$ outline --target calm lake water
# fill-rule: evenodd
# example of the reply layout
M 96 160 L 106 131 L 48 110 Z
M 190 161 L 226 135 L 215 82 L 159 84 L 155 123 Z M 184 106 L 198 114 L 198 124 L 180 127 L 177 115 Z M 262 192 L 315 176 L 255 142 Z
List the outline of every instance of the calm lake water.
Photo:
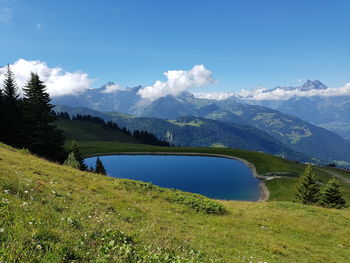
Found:
M 259 180 L 254 177 L 248 167 L 240 161 L 224 158 L 215 157 L 197 156 L 131 155 L 113 155 L 109 156 L 100 156 L 108 174 L 113 177 L 120 178 L 125 178 L 149 182 L 162 187 L 179 189 L 185 191 L 201 194 L 216 199 L 257 201 L 259 198 Z M 95 167 L 96 157 L 92 157 L 85 160 L 86 165 Z

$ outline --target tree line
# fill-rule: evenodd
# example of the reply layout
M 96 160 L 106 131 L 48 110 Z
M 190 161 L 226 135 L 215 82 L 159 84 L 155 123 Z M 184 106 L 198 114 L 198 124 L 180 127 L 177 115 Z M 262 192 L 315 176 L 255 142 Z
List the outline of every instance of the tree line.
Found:
M 23 88 L 23 93 L 20 97 L 19 89 L 16 83 L 15 77 L 8 64 L 4 77 L 3 86 L 0 90 L 0 141 L 11 146 L 18 148 L 24 148 L 35 154 L 52 161 L 66 164 L 82 170 L 106 174 L 106 172 L 100 159 L 97 160 L 95 169 L 89 168 L 85 165 L 84 160 L 75 142 L 71 151 L 67 151 L 65 147 L 65 138 L 62 131 L 53 124 L 58 118 L 71 119 L 67 112 L 54 113 L 53 109 L 54 105 L 51 104 L 51 99 L 47 91 L 46 86 L 40 79 L 38 74 L 32 72 L 27 82 Z M 105 121 L 101 118 L 89 115 L 82 115 L 78 114 L 72 118 L 72 120 L 88 121 L 100 124 L 103 128 L 118 131 L 133 137 L 146 144 L 162 146 L 173 146 L 164 140 L 160 140 L 152 134 L 145 131 L 134 130 L 133 133 L 125 128 L 120 128 L 116 122 L 109 121 Z
M 155 135 L 146 131 L 140 130 L 136 130 L 132 131 L 132 132 L 124 127 L 122 129 L 116 122 L 110 121 L 106 121 L 102 118 L 96 116 L 79 114 L 75 115 L 71 117 L 70 116 L 67 112 L 56 112 L 57 117 L 68 120 L 74 120 L 92 122 L 101 125 L 103 128 L 121 132 L 129 136 L 131 136 L 138 140 L 144 144 L 146 144 L 158 146 L 174 146 L 165 140 L 162 140 L 158 139 Z
M 3 89 L 0 89 L 0 141 L 17 148 L 26 148 L 31 152 L 52 161 L 62 162 L 66 159 L 67 153 L 64 147 L 65 138 L 62 131 L 57 128 L 53 123 L 57 118 L 52 112 L 53 105 L 49 103 L 51 100 L 44 84 L 40 79 L 37 73 L 31 73 L 30 77 L 25 85 L 23 89 L 23 96 L 20 96 L 14 75 L 8 65 L 4 76 Z
M 308 205 L 319 205 L 328 208 L 334 208 L 341 209 L 347 207 L 346 202 L 342 195 L 340 187 L 340 183 L 334 178 L 330 179 L 321 189 L 321 186 L 317 179 L 317 177 L 313 170 L 312 166 L 308 165 L 303 172 L 300 177 L 296 190 L 295 198 L 297 202 Z

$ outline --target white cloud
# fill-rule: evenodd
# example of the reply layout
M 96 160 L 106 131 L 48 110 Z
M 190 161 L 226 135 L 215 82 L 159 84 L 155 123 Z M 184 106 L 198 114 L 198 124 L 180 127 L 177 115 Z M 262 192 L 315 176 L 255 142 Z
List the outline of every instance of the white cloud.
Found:
M 141 97 L 145 99 L 154 100 L 167 95 L 177 96 L 183 92 L 192 88 L 205 86 L 210 84 L 214 82 L 212 77 L 212 73 L 203 66 L 205 65 L 195 65 L 193 68 L 187 71 L 181 70 L 174 70 L 163 72 L 167 79 L 167 81 L 163 82 L 159 80 L 155 82 L 153 86 L 144 87 L 140 89 L 138 93 Z
M 194 93 L 194 96 L 198 98 L 220 100 L 224 100 L 230 97 L 234 96 L 241 99 L 256 101 L 267 100 L 287 100 L 293 97 L 306 97 L 321 96 L 325 97 L 344 96 L 350 96 L 350 83 L 348 83 L 343 86 L 338 88 L 329 88 L 321 90 L 315 90 L 317 89 L 309 90 L 302 90 L 298 89 L 292 90 L 286 90 L 279 88 L 271 90 L 261 87 L 259 87 L 253 90 L 246 90 L 244 89 L 236 93 L 232 92 L 218 92 L 198 93 Z
M 209 92 L 207 93 L 194 93 L 194 96 L 198 98 L 207 99 L 220 100 L 224 100 L 232 96 L 236 96 L 236 94 L 232 92 Z
M 298 97 L 305 97 L 322 96 L 326 97 L 343 96 L 350 96 L 350 83 L 346 83 L 343 87 L 337 88 L 330 88 L 319 90 L 315 89 L 309 90 L 302 90 L 298 89 L 290 90 L 285 90 L 281 88 L 273 89 L 275 90 L 268 91 L 264 88 L 259 88 L 252 91 L 244 90 L 238 93 L 243 99 L 256 100 L 287 100 L 295 96 Z
M 37 61 L 30 61 L 23 59 L 18 59 L 14 64 L 10 65 L 10 67 L 15 76 L 17 84 L 20 89 L 22 93 L 22 89 L 26 84 L 30 76 L 30 72 L 36 72 L 47 87 L 48 93 L 52 96 L 73 95 L 78 94 L 84 91 L 89 88 L 93 81 L 93 80 L 89 78 L 87 74 L 78 71 L 74 72 L 68 72 L 58 67 L 52 68 L 48 67 L 47 62 Z M 4 68 L 0 68 L 0 85 L 2 86 L 3 82 L 4 74 L 6 67 L 2 67 Z
M 5 23 L 9 23 L 12 17 L 12 10 L 10 8 L 6 7 L 0 7 L 0 22 Z
M 112 93 L 116 91 L 122 90 L 121 86 L 118 84 L 113 84 L 106 86 L 104 90 L 103 89 L 102 93 Z

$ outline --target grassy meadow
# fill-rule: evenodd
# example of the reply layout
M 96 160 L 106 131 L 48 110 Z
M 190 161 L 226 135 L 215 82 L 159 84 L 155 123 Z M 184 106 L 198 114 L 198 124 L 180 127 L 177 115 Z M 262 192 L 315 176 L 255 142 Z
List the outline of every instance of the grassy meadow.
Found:
M 23 150 L 19 150 L 0 144 L 0 260 L 4 262 L 349 262 L 350 258 L 350 209 L 338 210 L 307 206 L 289 202 L 264 202 L 260 203 L 212 200 L 196 195 L 161 188 L 147 184 L 130 180 L 121 180 L 79 171 L 72 168 L 51 163 L 36 157 Z M 289 167 L 289 163 L 276 158 L 271 161 Z M 257 152 L 252 160 L 261 160 L 265 156 Z M 260 171 L 266 171 L 266 165 L 258 166 Z M 233 149 L 231 153 L 228 149 L 224 153 L 238 154 Z M 125 151 L 126 146 L 120 146 L 120 150 Z M 143 146 L 133 146 L 135 151 Z

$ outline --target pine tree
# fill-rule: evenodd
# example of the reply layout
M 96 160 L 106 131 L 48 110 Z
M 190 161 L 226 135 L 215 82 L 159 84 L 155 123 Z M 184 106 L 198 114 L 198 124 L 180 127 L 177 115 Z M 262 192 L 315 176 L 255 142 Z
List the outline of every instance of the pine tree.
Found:
M 76 143 L 75 142 L 74 140 L 72 143 L 72 152 L 76 160 L 78 161 L 79 165 L 79 169 L 83 171 L 89 170 L 88 169 L 87 165 L 86 165 L 83 157 Z
M 46 91 L 46 87 L 36 73 L 31 73 L 31 77 L 25 87 L 24 92 L 25 92 L 23 101 L 24 113 L 24 121 L 26 132 L 26 137 L 22 147 L 28 148 L 32 152 L 42 156 L 51 160 L 63 162 L 66 158 L 66 153 L 64 147 L 64 141 L 63 132 L 50 124 L 58 118 L 52 113 L 53 105 L 49 104 L 51 100 L 49 95 Z
M 95 173 L 97 173 L 105 175 L 107 174 L 102 162 L 99 157 L 97 157 L 96 162 Z
M 64 163 L 64 165 L 65 165 L 78 169 L 80 169 L 80 165 L 78 161 L 76 159 L 72 151 L 68 156 Z
M 321 202 L 322 206 L 330 208 L 335 208 L 339 209 L 347 207 L 346 206 L 346 202 L 341 193 L 339 181 L 333 178 L 327 183 L 321 196 Z
M 317 182 L 317 179 L 315 174 L 311 165 L 308 165 L 305 169 L 301 176 L 297 187 L 296 198 L 297 201 L 303 204 L 314 204 L 318 203 L 320 196 L 320 186 Z
M 19 98 L 18 89 L 15 80 L 14 75 L 11 70 L 9 64 L 5 73 L 5 78 L 3 83 L 2 100 L 2 106 L 1 116 L 2 125 L 0 136 L 0 140 L 10 145 L 15 146 L 20 146 L 19 138 L 21 137 L 20 133 L 21 129 L 20 127 L 21 123 L 21 115 L 20 102 Z

